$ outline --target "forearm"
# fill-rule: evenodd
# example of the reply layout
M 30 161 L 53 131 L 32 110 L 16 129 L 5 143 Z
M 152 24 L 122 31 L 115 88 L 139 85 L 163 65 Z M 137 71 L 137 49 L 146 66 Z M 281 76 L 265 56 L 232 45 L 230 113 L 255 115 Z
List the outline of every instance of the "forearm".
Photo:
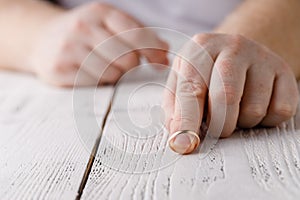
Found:
M 247 0 L 237 10 L 227 17 L 224 21 L 215 31 L 222 33 L 241 34 L 260 43 L 265 45 L 283 58 L 288 62 L 297 78 L 300 78 L 300 20 L 300 0 Z
M 33 0 L 0 0 L 0 31 L 1 35 L 0 40 L 0 68 L 5 68 L 22 71 L 30 71 L 30 67 L 28 63 L 28 57 L 34 45 L 35 40 L 38 36 L 39 32 L 43 27 L 44 24 L 58 14 L 62 12 L 62 9 L 51 4 L 43 1 Z

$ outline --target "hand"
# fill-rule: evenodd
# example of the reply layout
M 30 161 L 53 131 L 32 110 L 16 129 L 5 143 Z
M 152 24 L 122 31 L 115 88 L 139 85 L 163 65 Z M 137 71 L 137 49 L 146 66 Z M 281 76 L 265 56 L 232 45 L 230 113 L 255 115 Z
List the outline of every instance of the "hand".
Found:
M 208 123 L 213 115 L 218 117 L 218 110 L 222 110 L 226 106 L 225 122 L 221 133 L 221 137 L 227 137 L 231 135 L 237 126 L 244 128 L 250 128 L 258 125 L 267 126 L 275 126 L 292 117 L 296 111 L 298 100 L 298 91 L 295 76 L 286 62 L 272 51 L 261 45 L 240 35 L 212 34 L 200 34 L 193 37 L 192 43 L 198 43 L 198 56 L 194 56 L 196 51 L 194 46 L 187 43 L 182 52 L 189 62 L 179 56 L 175 58 L 167 85 L 169 89 L 167 89 L 165 93 L 163 106 L 166 114 L 166 126 L 171 133 L 181 130 L 191 130 L 198 133 L 203 118 L 206 103 L 208 106 Z M 189 153 L 194 150 L 191 148 L 194 135 L 177 135 L 174 140 L 170 141 L 170 145 L 179 153 Z M 197 104 L 192 103 L 196 98 Z M 191 63 L 198 63 L 192 67 Z M 207 53 L 207 57 L 203 50 Z
M 137 29 L 143 27 L 141 24 L 126 14 L 108 5 L 96 3 L 92 3 L 63 13 L 53 19 L 43 27 L 34 50 L 31 56 L 29 62 L 33 72 L 39 77 L 49 83 L 60 86 L 74 86 L 76 75 L 82 63 L 95 46 L 114 35 L 124 31 L 135 29 L 135 31 L 128 32 L 119 36 L 115 39 L 105 43 L 105 45 L 96 49 L 87 59 L 78 79 L 75 84 L 81 86 L 94 85 L 108 83 L 115 83 L 120 77 L 125 72 L 139 64 L 139 59 L 142 55 L 150 62 L 167 64 L 166 52 L 168 45 L 157 37 L 158 36 L 149 30 Z M 134 50 L 141 47 L 149 47 L 149 45 L 154 48 L 162 49 L 164 50 Z

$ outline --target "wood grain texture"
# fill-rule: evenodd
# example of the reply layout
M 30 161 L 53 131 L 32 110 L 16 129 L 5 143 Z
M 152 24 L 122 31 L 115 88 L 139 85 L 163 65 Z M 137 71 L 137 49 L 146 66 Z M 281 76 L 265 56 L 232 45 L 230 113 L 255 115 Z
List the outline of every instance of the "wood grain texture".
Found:
M 95 99 L 98 99 L 97 108 L 98 113 L 92 113 L 90 102 L 85 100 L 85 96 L 92 91 L 88 89 L 77 90 L 77 113 L 75 116 L 86 124 L 80 130 L 86 129 L 84 134 L 78 130 L 74 118 L 74 110 L 72 106 L 74 102 L 72 90 L 51 88 L 39 82 L 32 77 L 10 73 L 1 72 L 0 77 L 0 199 L 75 199 L 84 172 L 90 155 L 89 146 L 95 142 L 96 138 L 100 131 L 98 127 L 93 126 L 89 123 L 90 119 L 96 117 L 100 124 L 108 106 L 112 92 L 112 88 L 104 88 L 97 90 Z
M 300 172 L 299 168 L 300 150 L 299 111 L 294 118 L 277 128 L 242 130 L 238 131 L 230 138 L 220 140 L 208 156 L 202 158 L 201 153 L 196 153 L 186 156 L 180 156 L 170 151 L 167 145 L 167 132 L 163 129 L 159 119 L 158 105 L 161 101 L 161 88 L 152 83 L 145 86 L 146 81 L 130 83 L 121 83 L 116 93 L 110 114 L 103 133 L 97 155 L 81 199 L 91 200 L 96 199 L 273 199 L 300 199 Z M 143 88 L 143 92 L 138 92 L 138 88 Z M 127 102 L 135 102 L 133 105 Z M 144 128 L 138 125 L 143 124 Z
M 216 147 L 204 158 L 199 152 L 186 156 L 180 156 L 172 152 L 167 146 L 168 135 L 163 127 L 161 115 L 162 84 L 168 75 L 164 72 L 144 72 L 150 76 L 141 75 L 137 72 L 126 78 L 118 85 L 113 104 L 106 123 L 96 157 L 83 192 L 81 199 L 245 199 L 300 199 L 300 113 L 299 109 L 294 118 L 278 127 L 269 129 L 238 130 L 231 138 L 220 140 Z M 94 143 L 97 136 L 112 93 L 112 88 L 102 88 L 97 90 L 93 99 L 98 100 L 96 106 L 90 101 L 93 90 L 83 89 L 77 91 L 75 101 L 73 92 L 69 90 L 61 90 L 45 86 L 32 78 L 9 73 L 0 73 L 0 199 L 75 199 Z M 94 124 L 96 118 L 98 125 Z

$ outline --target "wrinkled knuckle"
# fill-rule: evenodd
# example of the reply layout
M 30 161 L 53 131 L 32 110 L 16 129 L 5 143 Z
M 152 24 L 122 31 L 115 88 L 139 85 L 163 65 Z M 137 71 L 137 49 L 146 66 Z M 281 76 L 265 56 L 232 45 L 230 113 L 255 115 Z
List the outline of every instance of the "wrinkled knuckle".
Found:
M 281 105 L 277 105 L 273 107 L 273 111 L 272 112 L 278 116 L 279 116 L 285 119 L 289 119 L 290 118 L 295 114 L 296 110 L 294 109 L 293 108 L 290 104 L 279 104 Z
M 216 68 L 219 73 L 220 76 L 223 77 L 233 77 L 234 72 L 233 61 L 230 59 L 223 59 L 220 63 Z
M 241 110 L 241 114 L 243 114 L 245 116 L 253 118 L 259 118 L 259 119 L 264 117 L 266 114 L 266 109 L 264 109 L 264 107 L 260 104 L 249 104 L 251 105 L 247 105 Z
M 197 81 L 193 79 L 188 79 L 181 82 L 179 90 L 180 90 L 182 94 L 187 94 L 185 95 L 190 96 L 192 95 L 198 98 L 202 99 L 206 98 L 206 87 L 201 81 Z
M 245 45 L 246 40 L 242 35 L 236 34 L 235 35 L 231 35 L 231 39 L 230 46 L 231 50 L 235 53 L 233 54 L 238 54 L 243 48 Z
M 201 34 L 197 34 L 192 37 L 192 40 L 201 45 L 202 45 L 208 42 L 213 36 L 213 35 L 208 33 L 205 33 Z
M 231 35 L 231 41 L 232 43 L 240 45 L 241 44 L 245 42 L 246 38 L 243 36 L 239 34 L 235 34 Z

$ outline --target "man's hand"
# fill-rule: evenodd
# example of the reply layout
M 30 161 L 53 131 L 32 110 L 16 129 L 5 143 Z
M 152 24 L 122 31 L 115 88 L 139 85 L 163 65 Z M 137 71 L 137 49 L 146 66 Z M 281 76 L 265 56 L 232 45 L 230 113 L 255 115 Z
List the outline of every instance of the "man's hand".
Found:
M 218 113 L 210 113 L 213 106 L 215 111 L 226 106 L 226 113 L 224 126 L 220 137 L 227 137 L 231 135 L 237 126 L 244 128 L 250 128 L 258 125 L 269 126 L 275 126 L 292 117 L 296 111 L 298 100 L 298 91 L 295 76 L 286 62 L 280 57 L 267 48 L 253 41 L 239 35 L 215 34 L 200 34 L 193 37 L 193 41 L 199 45 L 199 55 L 203 55 L 203 49 L 207 51 L 209 56 L 205 56 L 195 57 L 185 53 L 188 52 L 195 54 L 196 50 L 190 45 L 186 45 L 183 50 L 185 55 L 176 57 L 172 67 L 164 99 L 164 107 L 166 114 L 166 125 L 171 133 L 181 130 L 190 130 L 198 133 L 204 113 L 206 103 L 208 106 L 208 122 L 211 115 L 218 115 Z M 193 146 L 194 136 L 181 134 L 169 143 L 179 153 L 190 153 L 192 150 L 188 147 Z M 197 104 L 192 103 L 194 98 L 197 100 Z M 191 63 L 199 63 L 194 67 Z M 189 57 L 193 60 L 190 62 Z
M 74 86 L 76 75 L 81 64 L 88 55 L 85 65 L 76 83 L 78 86 L 95 85 L 105 83 L 115 83 L 123 73 L 138 65 L 140 56 L 145 56 L 149 62 L 166 64 L 168 61 L 166 56 L 167 44 L 158 38 L 156 34 L 147 30 L 133 31 L 116 38 L 106 44 L 105 48 L 97 48 L 90 56 L 89 54 L 95 47 L 115 34 L 134 29 L 143 27 L 140 23 L 128 15 L 108 5 L 104 4 L 92 3 L 65 12 L 59 15 L 44 25 L 30 57 L 29 64 L 32 72 L 45 81 L 52 84 L 60 86 Z M 163 50 L 134 50 L 141 47 L 149 47 L 149 43 L 153 47 Z M 130 52 L 125 54 L 123 52 Z

